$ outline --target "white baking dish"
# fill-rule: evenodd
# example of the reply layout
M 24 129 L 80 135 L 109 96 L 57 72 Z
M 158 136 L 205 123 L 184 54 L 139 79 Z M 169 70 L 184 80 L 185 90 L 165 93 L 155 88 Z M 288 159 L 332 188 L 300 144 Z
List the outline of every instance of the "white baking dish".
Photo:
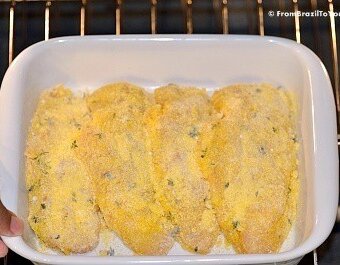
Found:
M 32 248 L 29 242 L 30 230 L 26 222 L 24 237 L 11 238 L 3 237 L 4 242 L 14 251 L 30 260 L 44 264 L 127 264 L 138 263 L 149 264 L 153 263 L 194 264 L 250 264 L 282 262 L 289 261 L 283 264 L 295 264 L 307 253 L 318 247 L 329 235 L 335 220 L 338 197 L 338 162 L 335 109 L 331 86 L 326 70 L 318 58 L 309 49 L 292 41 L 275 37 L 200 35 L 185 36 L 179 35 L 145 36 L 116 36 L 69 37 L 54 39 L 33 45 L 20 54 L 10 66 L 3 80 L 0 95 L 0 151 L 1 199 L 7 207 L 25 220 L 27 216 L 27 195 L 24 183 L 23 153 L 27 129 L 41 91 L 61 83 L 78 90 L 87 88 L 91 89 L 110 82 L 125 80 L 152 89 L 157 86 L 169 83 L 189 84 L 214 89 L 221 86 L 241 82 L 269 82 L 295 91 L 298 95 L 300 108 L 299 121 L 299 131 L 301 139 L 300 172 L 302 186 L 300 216 L 298 221 L 300 233 L 293 246 L 287 251 L 277 254 L 245 255 L 177 255 L 146 257 L 129 256 L 115 257 L 64 256 L 42 254 Z

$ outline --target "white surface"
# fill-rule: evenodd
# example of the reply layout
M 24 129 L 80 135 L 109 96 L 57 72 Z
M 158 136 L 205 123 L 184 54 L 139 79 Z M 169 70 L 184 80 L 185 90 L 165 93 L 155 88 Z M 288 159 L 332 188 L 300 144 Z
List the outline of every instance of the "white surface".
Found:
M 125 80 L 152 89 L 157 86 L 172 83 L 205 87 L 211 90 L 218 87 L 240 82 L 267 82 L 294 90 L 299 95 L 300 111 L 300 132 L 302 140 L 299 172 L 304 189 L 301 196 L 300 223 L 300 238 L 293 249 L 277 254 L 245 255 L 211 255 L 207 256 L 191 255 L 174 255 L 158 257 L 104 257 L 60 256 L 43 254 L 34 250 L 29 243 L 31 235 L 27 224 L 24 236 L 12 238 L 2 237 L 6 244 L 17 253 L 36 262 L 52 264 L 122 264 L 135 263 L 218 264 L 249 264 L 278 262 L 297 259 L 320 245 L 330 233 L 335 220 L 338 196 L 338 165 L 335 108 L 330 82 L 325 69 L 318 58 L 307 48 L 292 41 L 274 37 L 199 35 L 188 36 L 172 35 L 152 36 L 117 36 L 70 37 L 55 39 L 33 45 L 20 54 L 11 65 L 4 78 L 0 93 L 0 154 L 1 198 L 7 207 L 24 219 L 27 217 L 27 196 L 23 171 L 23 153 L 27 129 L 37 102 L 37 97 L 42 90 L 62 83 L 76 90 L 91 89 L 107 83 Z
M 125 246 L 121 239 L 112 231 L 108 230 L 103 230 L 105 231 L 101 231 L 99 243 L 96 248 L 91 251 L 84 254 L 79 254 L 79 256 L 108 256 L 108 252 L 113 248 L 115 257 L 122 256 L 130 256 L 134 254 L 129 248 Z M 213 247 L 208 255 L 224 254 L 228 255 L 236 253 L 231 245 L 226 246 L 223 234 L 220 234 L 214 247 Z M 28 233 L 28 235 L 24 236 L 24 240 L 35 249 L 42 253 L 58 255 L 59 253 L 42 245 L 34 233 Z M 282 246 L 281 251 L 287 251 L 291 249 L 297 244 L 296 228 L 294 224 L 290 232 Z M 174 245 L 169 251 L 168 255 L 195 255 L 185 250 L 184 250 L 176 241 Z

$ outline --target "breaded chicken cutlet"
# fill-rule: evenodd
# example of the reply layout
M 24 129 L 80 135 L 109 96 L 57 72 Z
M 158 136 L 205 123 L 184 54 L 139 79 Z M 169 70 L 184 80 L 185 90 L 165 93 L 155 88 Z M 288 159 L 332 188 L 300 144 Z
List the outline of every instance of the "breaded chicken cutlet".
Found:
M 296 133 L 296 102 L 291 93 L 263 84 L 229 86 L 214 92 L 210 100 L 205 90 L 171 85 L 156 89 L 154 95 L 145 92 L 142 88 L 126 83 L 118 83 L 105 86 L 82 98 L 73 96 L 71 91 L 61 86 L 42 94 L 28 133 L 26 152 L 26 182 L 29 195 L 29 223 L 40 240 L 48 247 L 66 253 L 83 253 L 94 249 L 98 243 L 101 222 L 116 233 L 136 255 L 166 255 L 176 239 L 183 248 L 193 253 L 206 254 L 210 252 L 222 230 L 228 243 L 239 253 L 273 253 L 279 251 L 295 220 L 299 189 L 297 152 L 298 144 Z
M 93 194 L 90 185 L 90 179 L 85 167 L 75 155 L 74 151 L 77 147 L 76 137 L 84 123 L 88 120 L 86 102 L 79 98 L 75 98 L 69 89 L 59 86 L 51 91 L 43 92 L 29 130 L 25 155 L 26 159 L 26 182 L 29 195 L 29 215 L 28 220 L 30 225 L 38 237 L 46 246 L 67 253 L 83 253 L 92 250 L 98 243 L 99 237 L 100 221 L 93 200 Z
M 210 202 L 210 196 L 209 185 L 203 178 L 195 158 L 195 149 L 201 130 L 205 124 L 210 122 L 210 116 L 211 108 L 206 91 L 193 88 L 182 88 L 175 85 L 171 85 L 156 89 L 155 94 L 155 99 L 157 104 L 148 114 L 147 119 L 150 135 L 157 178 L 157 197 L 166 211 L 169 219 L 176 228 L 176 233 L 174 236 L 184 249 L 193 252 L 203 254 L 208 253 L 215 243 L 219 233 L 219 229 Z
M 77 151 L 78 156 L 86 165 L 93 180 L 95 190 L 96 200 L 108 227 L 117 233 L 126 245 L 137 254 L 144 255 L 166 255 L 175 242 L 171 235 L 173 228 L 171 224 L 167 219 L 161 205 L 156 201 L 154 187 L 154 170 L 152 162 L 152 156 L 145 126 L 143 122 L 145 111 L 153 105 L 152 97 L 139 87 L 125 83 L 119 83 L 105 86 L 97 90 L 86 99 L 93 118 L 82 131 L 77 141 L 78 146 Z
M 227 239 L 238 253 L 269 253 L 278 252 L 295 219 L 298 188 L 297 171 L 297 150 L 298 146 L 296 132 L 296 108 L 295 99 L 287 92 L 275 88 L 269 85 L 262 85 L 237 85 L 223 88 L 215 92 L 212 97 L 212 103 L 215 109 L 222 114 L 221 118 L 212 125 L 203 130 L 199 148 L 197 148 L 197 158 L 203 173 L 210 184 L 211 189 L 212 203 L 216 211 L 217 219 L 221 228 Z

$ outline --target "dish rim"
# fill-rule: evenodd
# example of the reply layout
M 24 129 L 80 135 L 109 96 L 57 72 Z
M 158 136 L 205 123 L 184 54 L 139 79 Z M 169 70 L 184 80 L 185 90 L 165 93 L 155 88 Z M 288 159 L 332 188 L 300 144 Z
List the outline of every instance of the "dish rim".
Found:
M 309 88 L 312 94 L 311 101 L 313 112 L 313 125 L 314 163 L 314 176 L 315 186 L 313 192 L 315 221 L 311 232 L 307 239 L 298 246 L 289 251 L 275 254 L 246 254 L 194 256 L 188 255 L 156 256 L 118 256 L 114 257 L 49 255 L 41 253 L 28 246 L 22 237 L 1 237 L 7 246 L 19 255 L 36 262 L 51 264 L 129 264 L 144 263 L 149 264 L 158 262 L 178 264 L 182 263 L 201 264 L 232 264 L 236 263 L 249 264 L 276 262 L 280 262 L 299 258 L 318 247 L 329 235 L 335 222 L 338 196 L 338 164 L 337 141 L 334 98 L 330 81 L 326 70 L 320 59 L 308 48 L 291 40 L 277 37 L 245 35 L 146 35 L 127 35 L 123 36 L 99 35 L 95 36 L 75 36 L 61 37 L 39 42 L 27 48 L 17 56 L 7 70 L 1 85 L 0 102 L 5 98 L 4 93 L 11 88 L 7 85 L 12 78 L 16 78 L 16 69 L 30 56 L 45 48 L 62 43 L 75 43 L 85 41 L 129 41 L 133 42 L 150 41 L 156 42 L 171 41 L 179 42 L 188 41 L 240 41 L 244 42 L 255 41 L 288 47 L 306 64 L 309 76 Z M 316 93 L 315 86 L 324 86 L 322 92 L 328 102 L 318 102 Z M 328 130 L 320 132 L 326 122 Z M 329 137 L 323 142 L 319 141 L 321 137 Z M 323 122 L 318 111 L 322 112 Z M 330 161 L 326 162 L 325 153 Z M 322 171 L 328 172 L 327 177 Z M 324 205 L 329 202 L 329 207 Z

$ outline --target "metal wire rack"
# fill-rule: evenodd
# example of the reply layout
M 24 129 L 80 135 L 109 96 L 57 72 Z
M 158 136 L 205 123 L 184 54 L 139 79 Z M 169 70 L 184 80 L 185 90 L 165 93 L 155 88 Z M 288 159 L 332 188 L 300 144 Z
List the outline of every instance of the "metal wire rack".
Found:
M 45 4 L 44 17 L 44 39 L 47 40 L 50 38 L 50 26 L 51 20 L 50 11 L 57 2 L 79 2 L 79 35 L 84 36 L 86 33 L 87 22 L 86 24 L 87 7 L 90 2 L 95 2 L 95 0 L 4 0 L 0 0 L 0 8 L 8 8 L 9 15 L 8 30 L 8 64 L 10 64 L 14 58 L 15 32 L 15 28 L 16 6 L 28 2 L 41 2 Z M 340 111 L 339 73 L 338 50 L 336 31 L 336 24 L 334 16 L 328 16 L 329 22 L 330 41 L 332 57 L 332 79 L 336 103 L 337 111 Z M 229 5 L 239 0 L 211 0 L 213 8 L 220 23 L 220 33 L 229 34 Z M 257 32 L 252 32 L 262 36 L 266 34 L 265 21 L 268 16 L 264 7 L 265 3 L 271 1 L 267 0 L 246 0 L 245 3 L 249 7 L 253 1 L 256 5 L 257 21 Z M 195 2 L 199 2 L 202 0 L 174 0 L 181 2 L 185 24 L 185 30 L 188 35 L 194 33 L 193 12 L 193 6 Z M 111 13 L 115 18 L 115 32 L 111 32 L 117 35 L 122 34 L 122 9 L 124 5 L 129 0 L 111 0 L 114 6 L 114 12 Z M 166 0 L 141 0 L 149 3 L 150 30 L 149 33 L 156 34 L 158 25 L 157 10 L 159 3 Z M 310 11 L 318 10 L 321 2 L 323 9 L 327 5 L 327 11 L 334 12 L 335 0 L 325 0 L 321 1 L 315 0 L 310 0 Z M 292 4 L 292 9 L 286 11 L 299 12 L 299 3 L 302 2 L 306 3 L 308 1 L 298 0 L 277 0 L 280 9 L 286 9 L 287 2 Z M 292 18 L 294 24 L 295 36 L 295 40 L 299 43 L 304 42 L 301 39 L 301 34 L 300 19 L 298 15 Z M 316 28 L 315 35 L 317 39 L 321 39 Z M 317 20 L 313 20 L 314 25 Z M 9 7 L 4 4 L 8 3 Z
M 89 7 L 92 3 L 105 2 L 110 4 L 114 27 L 113 25 L 111 34 L 117 35 L 126 33 L 122 25 L 125 19 L 124 14 L 124 7 L 132 0 L 18 0 L 0 0 L 0 60 L 2 57 L 3 70 L 11 63 L 18 52 L 15 48 L 18 37 L 16 34 L 15 26 L 17 22 L 17 10 L 20 6 L 29 3 L 39 3 L 43 6 L 42 13 L 43 18 L 41 30 L 43 31 L 42 40 L 48 40 L 51 36 L 51 24 L 55 18 L 50 14 L 57 5 L 65 5 L 68 3 L 77 3 L 78 34 L 84 37 L 88 32 L 88 25 Z M 238 13 L 238 9 L 234 7 L 237 3 L 238 8 L 243 8 L 247 14 L 248 20 L 244 27 L 249 29 L 247 33 L 256 34 L 263 36 L 268 33 L 272 35 L 270 18 L 268 15 L 269 10 L 283 10 L 296 13 L 301 10 L 314 11 L 320 10 L 333 13 L 337 8 L 339 1 L 333 0 L 278 0 L 274 1 L 266 0 L 205 0 L 211 7 L 213 11 L 211 15 L 215 17 L 215 29 L 212 33 L 217 33 L 226 34 L 233 33 L 230 27 L 233 13 Z M 319 19 L 315 17 L 310 18 L 309 22 L 312 26 L 312 39 L 309 43 L 317 54 L 322 58 L 322 50 L 326 45 L 331 53 L 323 58 L 330 74 L 333 86 L 338 117 L 338 125 L 340 124 L 340 92 L 339 65 L 337 35 L 337 30 L 340 26 L 336 22 L 335 16 L 327 16 L 327 18 L 323 18 L 323 26 L 320 26 Z M 143 2 L 147 8 L 148 24 L 149 32 L 143 32 L 152 34 L 163 33 L 164 30 L 159 30 L 160 21 L 159 16 L 159 7 L 166 2 L 177 2 L 184 29 L 180 32 L 166 32 L 169 33 L 184 33 L 191 34 L 196 33 L 195 26 L 195 5 L 204 1 L 202 0 L 135 0 L 135 2 Z M 287 36 L 287 31 L 288 24 L 292 25 L 293 31 L 288 37 L 293 38 L 299 43 L 306 44 L 303 35 L 304 32 L 301 23 L 301 18 L 298 16 L 288 18 L 289 24 L 286 18 L 279 18 L 280 35 Z M 320 27 L 325 27 L 325 19 L 327 20 L 326 24 L 328 37 L 324 38 L 320 31 Z M 6 27 L 1 24 L 1 14 L 5 14 L 7 21 L 4 23 Z M 338 126 L 338 145 L 340 144 L 340 126 Z M 314 250 L 314 264 L 317 264 L 317 254 Z M 7 258 L 4 258 L 4 264 L 7 264 Z M 328 44 L 322 40 L 327 39 Z M 1 39 L 5 34 L 6 38 Z M 2 74 L 0 70 L 0 78 Z

